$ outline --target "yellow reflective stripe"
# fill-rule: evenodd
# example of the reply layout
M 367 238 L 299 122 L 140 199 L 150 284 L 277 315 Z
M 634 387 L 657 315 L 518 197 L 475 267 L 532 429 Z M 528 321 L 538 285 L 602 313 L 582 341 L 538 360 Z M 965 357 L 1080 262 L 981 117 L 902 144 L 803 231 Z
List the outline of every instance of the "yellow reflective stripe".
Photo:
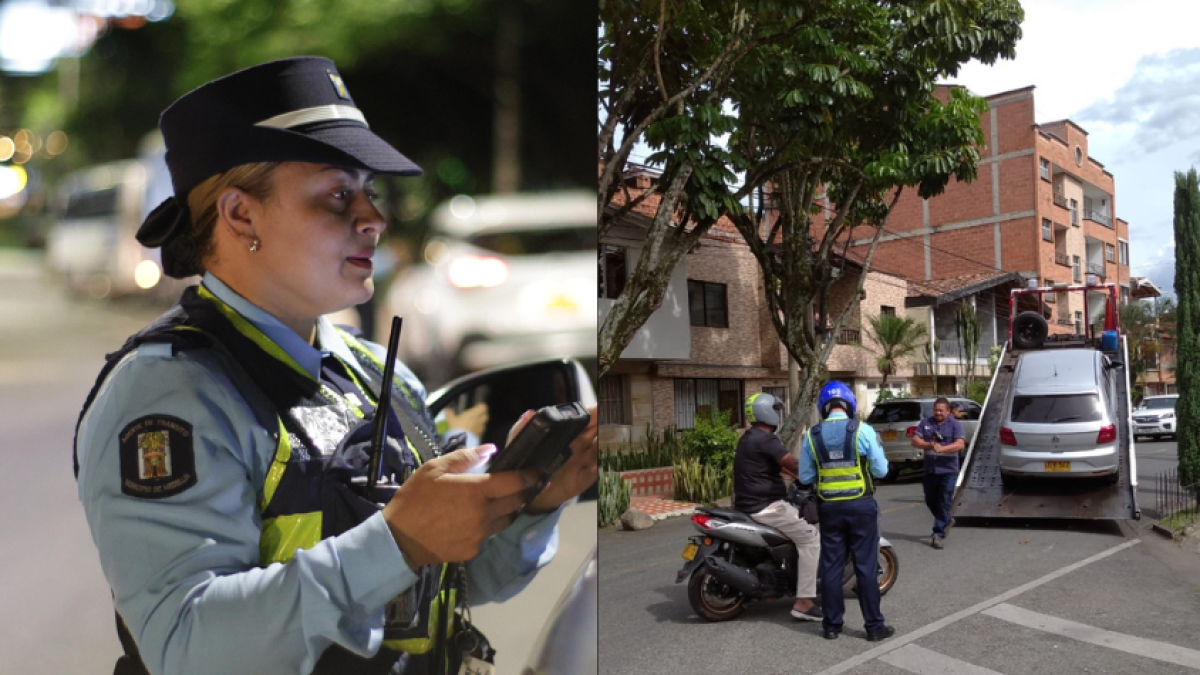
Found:
M 213 302 L 214 306 L 233 324 L 236 329 L 273 357 L 284 363 L 311 382 L 314 378 L 282 349 L 235 310 L 219 299 L 201 284 L 198 292 L 201 297 Z
M 446 591 L 440 591 L 430 605 L 428 622 L 429 636 L 417 638 L 390 640 L 383 640 L 382 646 L 392 650 L 415 654 L 427 653 L 434 645 L 433 636 L 440 624 L 441 610 L 445 603 Z M 456 605 L 457 591 L 452 589 L 449 594 L 449 606 L 453 609 Z M 443 564 L 439 585 L 444 585 L 448 565 Z M 447 633 L 447 637 L 453 636 L 454 624 L 451 620 Z
M 286 563 L 294 557 L 297 548 L 304 549 L 312 548 L 321 540 L 322 524 L 322 512 L 301 513 L 281 516 L 264 521 L 260 539 L 260 564 L 264 566 L 275 562 Z
M 364 346 L 353 336 L 342 329 L 335 326 L 335 330 L 342 336 L 343 340 L 347 345 L 352 350 L 371 361 L 382 372 L 387 372 L 384 364 L 369 350 Z M 407 400 L 415 408 L 416 404 L 411 393 L 400 377 L 393 375 L 393 381 L 401 390 Z
M 289 435 L 281 420 L 279 420 L 279 439 L 275 455 L 266 477 L 263 490 L 263 498 L 260 509 L 265 512 L 278 486 L 290 458 L 292 451 Z

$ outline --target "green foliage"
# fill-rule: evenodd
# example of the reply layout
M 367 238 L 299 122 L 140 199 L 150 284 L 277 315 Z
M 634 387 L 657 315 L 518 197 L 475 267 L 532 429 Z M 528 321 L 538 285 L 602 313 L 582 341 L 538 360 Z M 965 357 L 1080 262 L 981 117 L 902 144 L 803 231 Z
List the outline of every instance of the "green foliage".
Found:
M 970 392 L 974 384 L 974 374 L 979 343 L 982 331 L 982 327 L 977 317 L 974 304 L 962 300 L 957 309 L 955 315 L 955 326 L 966 374 L 966 391 Z
M 678 460 L 686 455 L 674 427 L 668 427 L 657 435 L 647 423 L 644 447 L 634 446 L 618 451 L 607 451 L 600 454 L 600 466 L 610 471 L 619 472 L 673 466 Z
M 867 335 L 878 345 L 873 351 L 877 354 L 876 367 L 883 376 L 883 384 L 886 385 L 888 377 L 894 374 L 903 360 L 915 354 L 921 347 L 922 341 L 928 336 L 925 327 L 906 316 L 881 314 L 868 317 L 868 324 L 865 328 Z
M 713 465 L 707 465 L 694 458 L 684 458 L 674 466 L 674 496 L 675 500 L 711 505 L 721 498 L 728 496 L 732 493 L 732 470 Z
M 599 475 L 598 525 L 603 528 L 616 523 L 622 514 L 629 509 L 630 501 L 630 485 L 622 479 L 618 473 L 601 468 Z
M 739 436 L 730 423 L 730 412 L 720 412 L 711 407 L 705 407 L 696 415 L 694 427 L 682 433 L 680 444 L 686 457 L 694 458 L 704 465 L 730 471 Z
M 966 396 L 970 399 L 981 405 L 985 403 L 990 383 L 990 381 L 980 379 L 970 381 L 967 386 Z
M 1176 246 L 1175 290 L 1178 301 L 1176 312 L 1177 352 L 1176 379 L 1180 396 L 1176 409 L 1178 426 L 1177 442 L 1179 461 L 1179 482 L 1184 485 L 1200 483 L 1200 180 L 1194 167 L 1186 173 L 1176 172 L 1174 199 L 1174 230 Z
M 895 400 L 911 398 L 911 393 L 908 391 L 903 389 L 894 391 L 883 387 L 879 392 L 876 399 L 876 403 L 884 402 L 890 400 Z

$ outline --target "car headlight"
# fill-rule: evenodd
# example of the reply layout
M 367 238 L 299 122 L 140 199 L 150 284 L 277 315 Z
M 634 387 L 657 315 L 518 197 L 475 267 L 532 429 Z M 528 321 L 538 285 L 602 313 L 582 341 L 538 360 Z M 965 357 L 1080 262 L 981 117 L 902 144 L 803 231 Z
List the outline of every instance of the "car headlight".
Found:
M 1173 412 L 1169 412 L 1164 414 L 1160 417 L 1160 420 L 1167 420 L 1174 419 L 1175 415 Z

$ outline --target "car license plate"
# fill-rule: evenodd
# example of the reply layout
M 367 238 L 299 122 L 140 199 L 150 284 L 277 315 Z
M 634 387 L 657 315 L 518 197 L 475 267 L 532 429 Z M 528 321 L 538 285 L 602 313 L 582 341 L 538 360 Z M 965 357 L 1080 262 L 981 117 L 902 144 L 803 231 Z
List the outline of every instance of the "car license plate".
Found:
M 687 560 L 690 561 L 694 560 L 694 558 L 698 550 L 698 546 L 692 543 L 688 543 L 685 547 L 682 553 L 682 557 Z
M 1044 463 L 1046 472 L 1065 472 L 1070 471 L 1070 461 L 1046 461 Z
M 897 436 L 897 432 L 893 430 L 888 430 L 883 432 L 883 436 L 882 437 L 884 441 L 892 441 L 896 440 Z

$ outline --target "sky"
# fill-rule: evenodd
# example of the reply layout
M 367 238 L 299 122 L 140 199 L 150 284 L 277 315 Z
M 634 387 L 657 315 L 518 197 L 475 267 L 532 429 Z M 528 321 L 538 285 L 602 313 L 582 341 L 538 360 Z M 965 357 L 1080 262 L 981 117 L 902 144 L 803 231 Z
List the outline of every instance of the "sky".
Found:
M 1069 118 L 1088 132 L 1089 154 L 1114 175 L 1116 216 L 1129 222 L 1132 275 L 1149 277 L 1166 294 L 1173 294 L 1174 263 L 1173 218 L 1174 172 L 1200 166 L 1200 12 L 1197 0 L 1024 0 L 1025 19 L 1014 59 L 987 66 L 971 61 L 950 82 L 964 85 L 973 93 L 984 96 L 1034 85 L 1035 119 L 1040 123 Z

